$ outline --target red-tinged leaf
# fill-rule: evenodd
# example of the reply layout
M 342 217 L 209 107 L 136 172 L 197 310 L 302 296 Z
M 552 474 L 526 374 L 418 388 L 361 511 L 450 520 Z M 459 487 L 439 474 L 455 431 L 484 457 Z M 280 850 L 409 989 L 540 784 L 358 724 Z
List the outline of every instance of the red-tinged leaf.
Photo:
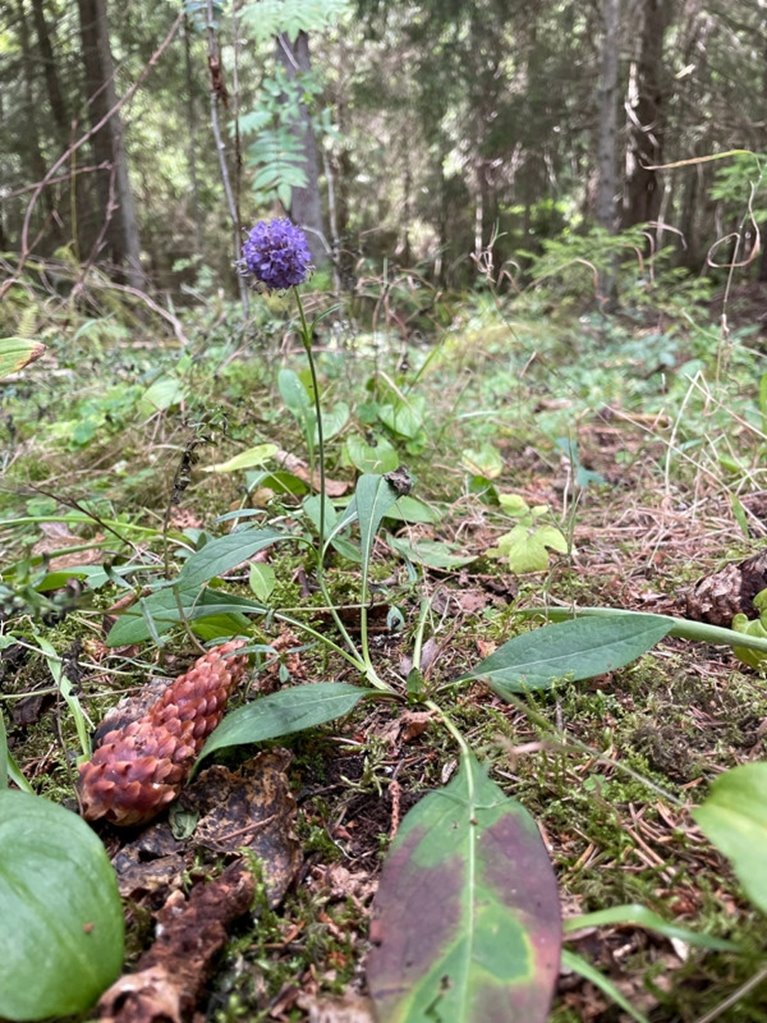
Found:
M 520 804 L 504 795 L 472 757 L 465 759 L 456 778 L 444 790 L 428 794 L 407 815 L 384 866 L 371 933 L 373 945 L 368 964 L 368 982 L 380 1023 L 503 1023 L 541 1023 L 546 1019 L 559 968 L 561 937 L 560 909 L 554 874 L 534 821 Z

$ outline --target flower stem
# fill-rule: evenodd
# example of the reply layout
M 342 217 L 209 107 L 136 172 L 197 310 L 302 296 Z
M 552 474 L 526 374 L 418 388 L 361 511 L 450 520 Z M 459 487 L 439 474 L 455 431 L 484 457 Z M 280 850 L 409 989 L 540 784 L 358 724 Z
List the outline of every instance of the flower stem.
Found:
M 301 325 L 301 338 L 308 360 L 312 385 L 314 405 L 317 427 L 319 462 L 319 489 L 320 499 L 319 522 L 319 559 L 321 564 L 325 537 L 325 513 L 326 491 L 324 441 L 320 399 L 319 386 L 312 350 L 312 332 L 307 322 L 298 288 L 294 286 L 293 290 L 296 299 Z
M 367 648 L 366 635 L 364 645 L 364 656 L 361 658 L 356 646 L 338 613 L 326 585 L 324 571 L 325 538 L 326 532 L 325 524 L 326 486 L 324 438 L 322 422 L 319 384 L 312 351 L 312 331 L 307 321 L 298 289 L 294 285 L 293 289 L 298 309 L 301 327 L 301 340 L 307 356 L 311 378 L 317 428 L 320 508 L 319 513 L 319 539 L 317 549 L 317 582 L 336 626 L 358 666 L 362 665 L 364 673 L 371 684 L 380 689 L 390 688 L 379 679 L 371 663 Z

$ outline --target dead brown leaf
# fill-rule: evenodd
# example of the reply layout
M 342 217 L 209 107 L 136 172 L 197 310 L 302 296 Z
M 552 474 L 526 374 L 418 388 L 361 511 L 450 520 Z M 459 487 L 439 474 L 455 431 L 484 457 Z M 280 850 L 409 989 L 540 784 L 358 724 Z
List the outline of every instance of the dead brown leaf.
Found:
M 341 996 L 320 998 L 309 995 L 299 994 L 296 1000 L 296 1005 L 308 1014 L 309 1023 L 374 1023 L 376 1019 L 370 999 L 348 992 Z

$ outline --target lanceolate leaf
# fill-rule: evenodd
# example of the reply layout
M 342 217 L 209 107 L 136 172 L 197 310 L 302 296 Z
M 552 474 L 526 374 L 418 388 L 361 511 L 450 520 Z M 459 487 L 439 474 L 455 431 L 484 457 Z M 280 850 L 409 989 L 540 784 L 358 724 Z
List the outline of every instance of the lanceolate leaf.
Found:
M 86 1011 L 120 971 L 123 954 L 123 915 L 114 872 L 100 840 L 79 817 L 55 804 L 27 793 L 7 790 L 0 793 L 0 1017 L 11 1020 L 30 1020 L 65 1016 Z
M 465 759 L 456 778 L 442 791 L 430 793 L 408 813 L 387 859 L 375 903 L 375 916 L 371 934 L 374 946 L 368 962 L 368 981 L 380 1023 L 541 1023 L 545 1020 L 558 974 L 561 933 L 559 902 L 553 872 L 534 821 L 520 804 L 504 795 L 473 757 Z
M 396 501 L 398 496 L 395 490 L 383 476 L 368 474 L 359 477 L 355 493 L 355 505 L 359 523 L 362 557 L 363 577 L 367 576 L 370 558 L 376 533 L 383 518 Z
M 265 614 L 269 609 L 251 600 L 210 588 L 176 591 L 171 586 L 143 598 L 123 612 L 108 634 L 106 642 L 110 646 L 120 646 L 138 643 L 165 633 L 182 620 L 193 621 L 197 619 L 224 614 Z
M 263 741 L 291 734 L 325 723 L 348 713 L 363 697 L 375 694 L 373 690 L 343 683 L 321 682 L 286 689 L 260 698 L 228 714 L 208 739 L 200 755 L 200 760 L 214 751 L 226 747 Z
M 280 540 L 290 539 L 286 534 L 270 529 L 244 529 L 212 540 L 199 550 L 193 553 L 184 564 L 178 578 L 178 586 L 183 590 L 191 590 L 232 569 L 265 548 Z
M 569 678 L 576 681 L 601 675 L 630 663 L 650 649 L 670 632 L 674 620 L 654 615 L 628 614 L 605 618 L 587 617 L 547 626 L 520 635 L 504 644 L 465 677 L 485 679 L 501 696 L 504 691 L 517 692 L 548 688 L 556 679 Z
M 693 813 L 694 819 L 704 833 L 717 848 L 731 860 L 736 874 L 747 894 L 762 911 L 767 913 L 767 871 L 765 867 L 765 850 L 767 843 L 767 762 L 757 762 L 738 766 L 719 776 L 712 784 L 709 796 Z

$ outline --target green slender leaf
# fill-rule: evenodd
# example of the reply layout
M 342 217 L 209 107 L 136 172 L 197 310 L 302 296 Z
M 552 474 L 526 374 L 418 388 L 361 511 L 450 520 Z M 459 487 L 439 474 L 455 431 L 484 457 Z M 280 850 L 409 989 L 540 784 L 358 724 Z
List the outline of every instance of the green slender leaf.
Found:
M 124 923 L 115 875 L 101 841 L 79 817 L 57 805 L 28 793 L 8 790 L 0 791 L 0 1017 L 11 1020 L 36 1020 L 85 1012 L 119 973 L 122 967 Z
M 110 646 L 121 646 L 135 644 L 166 633 L 175 625 L 184 620 L 191 621 L 201 618 L 230 613 L 266 614 L 269 609 L 248 599 L 213 589 L 178 591 L 178 597 L 173 587 L 167 587 L 139 600 L 136 604 L 122 612 L 107 636 L 106 643 Z
M 375 919 L 371 936 L 374 945 L 368 961 L 368 983 L 379 1019 L 388 1023 L 512 1023 L 544 1023 L 559 971 L 561 932 L 559 903 L 553 871 L 534 821 L 520 804 L 504 795 L 473 757 L 466 757 L 455 779 L 445 789 L 428 794 L 408 813 L 387 858 L 375 902 Z
M 0 380 L 20 370 L 33 361 L 41 357 L 45 351 L 45 346 L 37 341 L 16 337 L 0 338 Z
M 756 762 L 735 767 L 716 778 L 705 802 L 693 811 L 693 818 L 707 837 L 732 863 L 736 874 L 748 896 L 761 911 L 767 912 L 767 870 L 765 866 L 765 849 L 767 845 L 767 762 Z
M 214 751 L 226 747 L 253 743 L 277 738 L 323 724 L 348 713 L 362 698 L 375 694 L 373 690 L 338 682 L 320 682 L 290 688 L 268 695 L 239 708 L 227 715 L 207 740 L 197 763 Z
M 267 547 L 281 540 L 291 539 L 286 534 L 275 530 L 246 528 L 212 540 L 199 550 L 193 553 L 184 564 L 178 577 L 177 584 L 181 590 L 191 590 L 232 569 Z
M 618 1005 L 638 1023 L 649 1023 L 648 1018 L 631 1004 L 624 996 L 614 983 L 590 962 L 577 954 L 565 949 L 562 953 L 562 966 L 576 973 L 592 983 Z
M 586 617 L 540 628 L 516 637 L 506 643 L 464 677 L 484 679 L 499 694 L 549 688 L 557 679 L 568 678 L 576 681 L 601 675 L 626 665 L 646 652 L 669 633 L 674 621 L 653 615 L 628 614 L 606 618 Z
M 359 478 L 355 492 L 355 503 L 359 524 L 363 575 L 366 577 L 376 533 L 382 520 L 397 500 L 397 492 L 383 476 L 365 474 Z
M 640 927 L 662 935 L 670 939 L 676 939 L 692 946 L 721 951 L 735 951 L 739 947 L 732 942 L 690 930 L 667 921 L 648 908 L 640 904 L 627 904 L 573 917 L 564 921 L 565 938 L 569 934 L 583 929 L 604 926 L 629 926 Z
M 35 639 L 46 660 L 47 665 L 55 683 L 66 703 L 75 725 L 82 753 L 85 758 L 89 758 L 91 754 L 91 733 L 94 726 L 83 709 L 71 681 L 65 673 L 62 660 L 51 643 L 35 631 Z
M 224 462 L 204 467 L 202 471 L 207 472 L 227 473 L 260 466 L 273 457 L 279 450 L 276 444 L 264 443 L 243 451 Z
M 0 708 L 0 792 L 8 787 L 9 767 L 9 751 L 7 741 L 7 734 L 4 716 Z

